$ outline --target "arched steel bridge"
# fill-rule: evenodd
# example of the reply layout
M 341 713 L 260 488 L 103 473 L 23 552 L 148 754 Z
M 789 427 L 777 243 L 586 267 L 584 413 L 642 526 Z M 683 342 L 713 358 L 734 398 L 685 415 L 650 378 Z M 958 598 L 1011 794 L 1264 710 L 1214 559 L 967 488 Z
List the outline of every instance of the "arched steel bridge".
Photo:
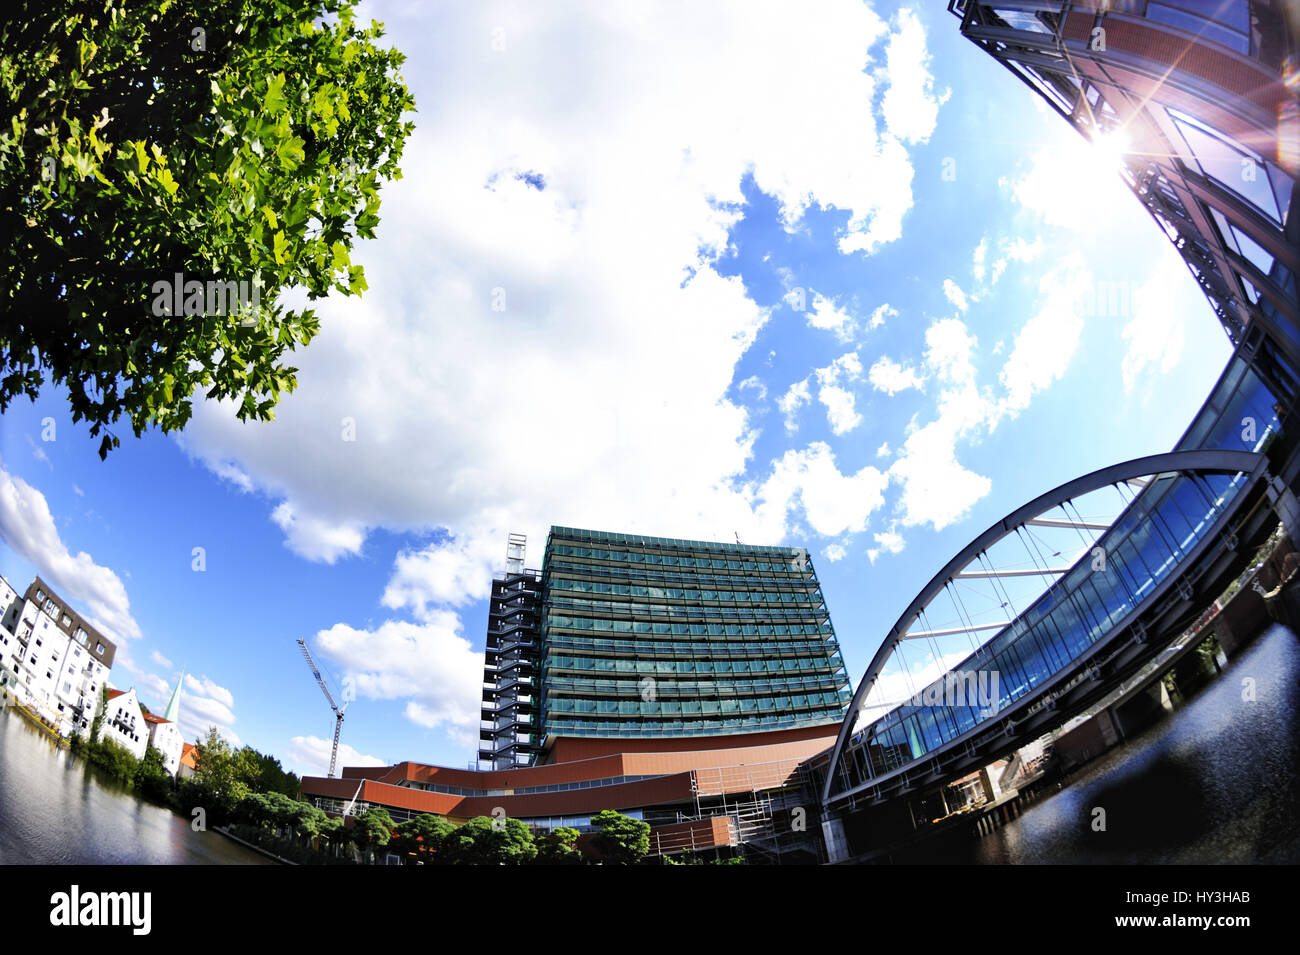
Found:
M 1181 450 L 1134 459 L 1072 480 L 1034 499 L 979 535 L 936 575 L 900 616 L 866 670 L 825 768 L 820 800 L 827 817 L 964 775 L 1057 726 L 1098 700 L 1175 638 L 1239 571 L 1253 548 L 1278 521 L 1269 504 L 1283 488 L 1269 473 L 1267 456 L 1254 450 Z M 1109 494 L 1114 516 L 1091 516 Z M 915 674 L 919 647 L 930 659 Z M 967 640 L 964 651 L 952 643 Z

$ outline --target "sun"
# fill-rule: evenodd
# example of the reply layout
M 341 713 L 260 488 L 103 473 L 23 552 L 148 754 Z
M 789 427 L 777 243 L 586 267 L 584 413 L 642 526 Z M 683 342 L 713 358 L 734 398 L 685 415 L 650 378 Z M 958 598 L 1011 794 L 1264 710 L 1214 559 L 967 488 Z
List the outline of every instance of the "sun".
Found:
M 1117 172 L 1125 169 L 1125 159 L 1129 154 L 1132 144 L 1128 133 L 1122 129 L 1116 129 L 1097 136 L 1091 140 L 1091 148 L 1096 160 L 1106 168 Z

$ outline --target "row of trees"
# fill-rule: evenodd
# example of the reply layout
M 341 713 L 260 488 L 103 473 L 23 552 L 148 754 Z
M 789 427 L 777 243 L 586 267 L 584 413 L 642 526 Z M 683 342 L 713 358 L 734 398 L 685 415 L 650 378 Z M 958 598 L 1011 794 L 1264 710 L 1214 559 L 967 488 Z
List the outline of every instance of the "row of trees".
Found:
M 538 837 L 519 819 L 482 816 L 458 825 L 441 816 L 423 814 L 398 824 L 384 808 L 372 808 L 354 817 L 352 826 L 301 799 L 300 778 L 282 768 L 279 760 L 247 746 L 236 749 L 211 726 L 205 738 L 196 741 L 198 769 L 192 777 L 176 780 L 164 769 L 162 753 L 150 745 L 141 760 L 113 741 L 98 739 L 102 721 L 102 706 L 88 741 L 73 737 L 73 750 L 142 795 L 193 818 L 200 810 L 206 825 L 232 825 L 245 839 L 299 862 L 327 862 L 351 859 L 353 846 L 370 862 L 381 849 L 399 854 L 405 861 L 435 865 L 573 865 L 591 862 L 632 866 L 643 861 L 650 849 L 649 824 L 610 809 L 590 818 L 595 831 L 584 850 L 578 849 L 579 831 L 563 826 Z
M 560 827 L 538 837 L 519 819 L 480 816 L 458 825 L 441 816 L 420 815 L 397 825 L 385 809 L 373 808 L 357 816 L 350 836 L 342 835 L 337 838 L 350 839 L 360 848 L 372 855 L 375 849 L 385 847 L 414 863 L 438 865 L 577 865 L 591 861 L 607 864 L 629 865 L 641 862 L 650 849 L 649 824 L 612 810 L 601 811 L 590 819 L 595 832 L 590 841 L 591 859 L 576 847 L 581 833 L 570 827 Z
M 115 781 L 132 788 L 151 800 L 164 802 L 171 789 L 171 778 L 164 767 L 163 754 L 150 744 L 142 758 L 137 758 L 123 746 L 111 740 L 85 739 L 75 734 L 70 741 L 70 750 L 93 764 Z
M 589 860 L 577 846 L 580 832 L 565 826 L 538 837 L 518 818 L 477 817 L 458 825 L 441 816 L 423 814 L 397 824 L 384 808 L 371 808 L 355 817 L 351 826 L 302 800 L 275 793 L 250 793 L 242 799 L 234 815 L 235 829 L 244 839 L 299 862 L 328 862 L 350 857 L 353 847 L 370 863 L 383 851 L 396 853 L 409 863 L 436 865 L 581 865 Z M 604 811 L 591 818 L 596 831 L 590 842 L 594 862 L 629 865 L 641 862 L 649 850 L 649 824 L 614 811 Z
M 242 803 L 250 795 L 265 797 L 278 796 L 291 802 L 297 801 L 300 794 L 300 781 L 297 775 L 284 769 L 278 759 L 247 746 L 237 749 L 222 737 L 215 727 L 210 727 L 205 738 L 196 741 L 198 768 L 192 777 L 177 780 L 166 770 L 162 753 L 149 743 L 143 758 L 137 758 L 126 748 L 113 740 L 100 738 L 108 693 L 104 689 L 87 739 L 75 733 L 70 740 L 71 751 L 85 759 L 117 782 L 132 788 L 146 798 L 187 814 L 198 808 L 203 810 L 205 823 L 219 824 L 234 821 Z
M 282 796 L 291 801 L 297 801 L 300 794 L 300 780 L 296 774 L 284 770 L 278 759 L 246 746 L 236 749 L 218 733 L 215 727 L 210 727 L 205 738 L 196 742 L 198 768 L 192 777 L 179 781 L 175 791 L 177 809 L 190 813 L 195 808 L 202 808 L 210 825 L 218 825 L 239 821 L 245 799 L 251 795 Z

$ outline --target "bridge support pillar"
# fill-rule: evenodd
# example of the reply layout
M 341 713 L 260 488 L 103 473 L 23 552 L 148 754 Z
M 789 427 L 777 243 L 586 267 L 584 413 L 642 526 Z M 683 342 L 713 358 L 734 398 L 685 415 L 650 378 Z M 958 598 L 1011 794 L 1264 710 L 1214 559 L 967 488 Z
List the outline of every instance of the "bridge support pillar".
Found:
M 1280 519 L 1293 547 L 1300 551 L 1300 502 L 1290 488 L 1275 478 L 1268 488 L 1269 501 Z
M 849 855 L 847 842 L 842 819 L 836 818 L 829 818 L 822 821 L 823 836 L 829 862 L 833 864 L 841 862 L 847 859 Z

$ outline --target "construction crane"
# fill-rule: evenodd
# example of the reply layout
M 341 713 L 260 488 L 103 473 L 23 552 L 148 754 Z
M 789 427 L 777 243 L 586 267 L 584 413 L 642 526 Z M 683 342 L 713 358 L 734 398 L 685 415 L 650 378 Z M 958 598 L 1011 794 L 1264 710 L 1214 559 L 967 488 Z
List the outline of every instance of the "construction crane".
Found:
M 335 715 L 335 724 L 329 769 L 327 778 L 333 778 L 335 774 L 336 763 L 342 724 L 344 719 L 344 713 L 350 701 L 345 701 L 341 709 L 336 703 L 323 676 L 309 651 L 305 638 L 299 638 L 297 642 L 306 661 Z

